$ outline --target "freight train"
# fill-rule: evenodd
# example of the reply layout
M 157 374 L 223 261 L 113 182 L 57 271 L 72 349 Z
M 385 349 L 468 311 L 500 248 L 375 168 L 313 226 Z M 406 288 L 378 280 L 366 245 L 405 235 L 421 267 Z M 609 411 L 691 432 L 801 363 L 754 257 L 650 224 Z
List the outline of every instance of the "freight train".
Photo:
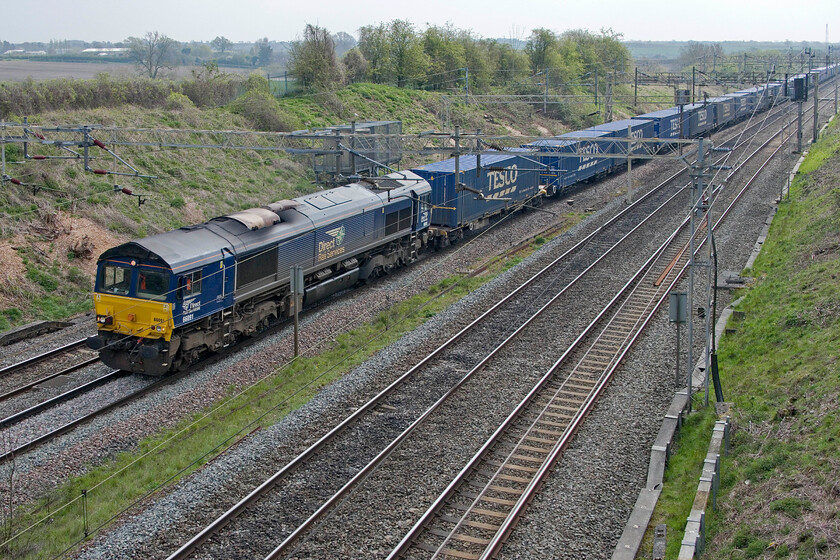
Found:
M 680 110 L 673 108 L 533 142 L 507 152 L 461 156 L 457 163 L 452 159 L 351 184 L 211 219 L 207 222 L 128 242 L 105 251 L 98 259 L 94 301 L 98 334 L 88 339 L 88 346 L 99 351 L 102 361 L 111 367 L 154 376 L 189 367 L 203 356 L 264 330 L 273 320 L 292 315 L 296 303 L 290 289 L 290 267 L 299 266 L 304 270 L 303 307 L 412 263 L 426 250 L 443 247 L 520 205 L 538 202 L 544 196 L 565 196 L 586 182 L 626 164 L 622 159 L 602 157 L 617 145 L 609 139 L 627 137 L 628 126 L 633 137 L 657 139 L 665 147 L 676 138 L 694 138 L 773 105 L 788 88 L 772 83 L 685 106 Z M 821 81 L 836 75 L 837 66 L 818 69 Z

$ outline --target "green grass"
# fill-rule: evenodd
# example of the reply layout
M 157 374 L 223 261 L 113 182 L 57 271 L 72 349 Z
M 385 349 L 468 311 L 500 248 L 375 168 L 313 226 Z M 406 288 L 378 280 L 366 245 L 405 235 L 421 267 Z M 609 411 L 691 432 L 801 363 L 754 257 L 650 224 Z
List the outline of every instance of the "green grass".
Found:
M 667 551 L 668 558 L 676 558 L 678 554 L 681 538 L 675 537 L 683 532 L 694 501 L 694 496 L 703 467 L 703 462 L 708 450 L 708 438 L 716 419 L 712 409 L 699 407 L 703 401 L 695 396 L 693 408 L 696 412 L 688 416 L 677 435 L 665 475 L 660 501 L 651 520 L 651 527 L 664 523 L 667 527 L 668 542 Z M 649 558 L 652 547 L 652 538 L 649 534 L 645 549 Z
M 835 187 L 840 177 L 840 135 L 836 121 L 822 140 L 810 152 L 791 190 L 791 203 L 781 206 L 751 274 L 758 280 L 737 308 L 747 314 L 735 333 L 723 337 L 718 351 L 724 394 L 733 404 L 732 455 L 723 459 L 720 497 L 717 512 L 707 511 L 707 558 L 828 558 L 840 555 L 840 543 L 830 529 L 840 514 L 836 499 L 837 471 L 840 460 L 840 416 L 837 405 L 840 383 L 836 350 L 840 345 L 840 195 Z M 681 449 L 668 466 L 663 494 L 651 524 L 667 521 L 674 542 L 669 542 L 668 558 L 675 558 L 688 510 L 697 485 L 695 477 L 677 478 L 688 463 L 698 471 L 703 456 L 690 456 Z M 681 433 L 680 439 L 697 438 L 699 448 L 707 448 L 711 429 L 704 425 L 700 430 Z

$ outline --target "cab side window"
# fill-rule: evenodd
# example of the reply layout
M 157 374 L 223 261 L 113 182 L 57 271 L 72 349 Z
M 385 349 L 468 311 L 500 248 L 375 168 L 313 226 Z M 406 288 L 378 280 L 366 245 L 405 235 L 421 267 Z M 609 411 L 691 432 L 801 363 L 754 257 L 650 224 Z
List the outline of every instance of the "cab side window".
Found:
M 130 285 L 131 275 L 131 269 L 127 267 L 111 265 L 104 265 L 101 269 L 99 282 L 101 291 L 111 293 L 123 295 L 128 294 Z
M 179 293 L 182 298 L 191 297 L 201 293 L 202 277 L 202 271 L 198 270 L 181 276 L 179 283 L 180 288 Z
M 160 296 L 165 296 L 168 290 L 168 277 L 165 273 L 143 269 L 138 270 L 138 276 L 136 294 L 139 297 L 145 298 L 160 299 Z

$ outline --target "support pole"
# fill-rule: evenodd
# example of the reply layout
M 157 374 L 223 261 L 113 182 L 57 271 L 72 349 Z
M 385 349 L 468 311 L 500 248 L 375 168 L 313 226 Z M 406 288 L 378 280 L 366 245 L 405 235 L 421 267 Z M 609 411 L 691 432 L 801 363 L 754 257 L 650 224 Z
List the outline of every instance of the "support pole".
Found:
M 548 69 L 544 69 L 544 88 L 543 111 L 543 115 L 547 115 L 547 110 L 548 84 Z
M 634 85 L 634 107 L 635 109 L 638 105 L 638 69 L 636 66 L 635 70 Z
M 695 307 L 694 290 L 696 261 L 695 260 L 695 234 L 697 225 L 696 218 L 699 213 L 704 185 L 705 163 L 704 159 L 705 151 L 704 138 L 699 137 L 697 161 L 694 168 L 693 187 L 691 192 L 690 211 L 689 267 L 688 308 L 687 322 L 688 326 L 687 372 L 688 408 L 690 413 L 691 407 L 693 364 L 693 314 Z
M 82 492 L 83 514 L 83 525 L 84 535 L 86 539 L 89 535 L 89 530 L 87 505 L 87 489 L 83 489 Z
M 294 303 L 294 356 L 295 358 L 299 356 L 299 314 L 300 298 L 296 293 L 294 297 L 295 302 Z
M 335 160 L 335 174 L 334 176 L 336 184 L 339 183 L 339 178 L 342 173 L 342 163 L 341 159 L 342 155 L 342 151 L 340 147 L 342 143 L 340 131 L 336 128 L 335 137 L 335 145 L 336 149 Z
M 813 75 L 814 77 L 814 107 L 813 130 L 813 138 L 812 142 L 816 143 L 818 139 L 819 129 L 819 107 L 818 103 L 819 99 L 819 74 L 815 72 Z
M 626 201 L 627 205 L 632 204 L 633 195 L 632 190 L 632 153 L 633 149 L 632 138 L 632 126 L 628 125 L 627 132 L 628 136 L 627 149 L 627 186 Z
M 799 101 L 797 103 L 797 153 L 802 153 L 802 141 L 803 137 L 802 126 L 802 122 L 803 102 Z
M 351 175 L 355 176 L 357 171 L 356 166 L 356 158 L 355 154 L 356 148 L 356 122 L 354 119 L 351 123 L 351 136 L 350 140 L 352 153 L 351 151 L 350 156 L 350 167 Z
M 679 389 L 680 383 L 680 370 L 679 366 L 680 358 L 680 341 L 681 337 L 680 332 L 680 324 L 678 321 L 676 324 L 676 353 L 675 380 L 676 378 L 675 387 Z M 689 401 L 690 399 L 690 393 L 689 395 Z
M 454 150 L 455 189 L 455 197 L 461 197 L 460 186 L 460 129 L 459 125 L 456 125 L 454 134 L 455 152 Z M 457 205 L 460 214 L 462 211 L 463 204 L 458 203 Z M 458 219 L 458 223 L 461 223 L 461 217 L 459 214 Z
M 5 121 L 0 124 L 0 130 L 2 130 L 2 137 L 0 137 L 0 179 L 5 180 L 6 176 L 6 168 L 5 145 Z
M 294 312 L 294 358 L 298 357 L 299 353 L 299 310 L 302 304 L 302 298 L 304 291 L 304 282 L 303 267 L 299 265 L 294 265 L 290 267 L 290 291 L 293 302 Z
M 696 67 L 692 66 L 692 77 L 691 98 L 691 102 L 694 103 L 695 101 L 695 95 L 696 73 Z
M 464 67 L 465 73 L 465 104 L 469 104 L 469 72 L 468 67 Z

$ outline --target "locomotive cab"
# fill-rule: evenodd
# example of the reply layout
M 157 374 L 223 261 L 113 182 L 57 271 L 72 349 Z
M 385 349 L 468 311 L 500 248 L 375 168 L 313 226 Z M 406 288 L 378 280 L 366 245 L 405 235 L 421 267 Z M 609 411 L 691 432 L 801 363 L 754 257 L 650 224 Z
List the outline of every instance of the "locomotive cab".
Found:
M 172 274 L 170 270 L 132 261 L 104 261 L 99 264 L 95 290 L 95 298 L 96 318 L 99 329 L 130 336 L 139 336 L 156 339 L 161 338 L 168 339 L 172 331 L 172 310 L 175 297 Z
M 103 361 L 113 367 L 157 375 L 159 367 L 146 366 L 166 362 L 159 357 L 167 353 L 173 330 L 173 310 L 177 300 L 177 279 L 168 268 L 132 259 L 110 259 L 100 261 L 96 278 L 94 301 L 98 334 L 87 341 L 88 346 L 100 351 Z

